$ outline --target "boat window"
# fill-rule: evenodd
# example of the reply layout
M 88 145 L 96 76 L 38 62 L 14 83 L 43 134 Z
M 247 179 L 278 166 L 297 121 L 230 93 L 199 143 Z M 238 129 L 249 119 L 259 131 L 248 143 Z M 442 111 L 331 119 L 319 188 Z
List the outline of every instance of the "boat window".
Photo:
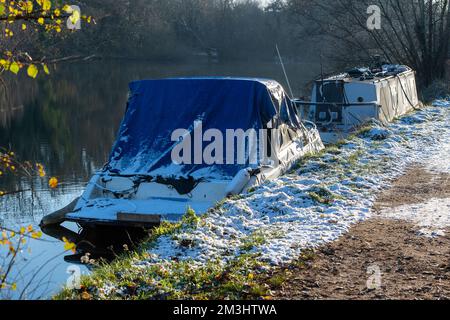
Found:
M 323 82 L 325 83 L 318 82 L 318 88 L 316 100 L 320 102 L 341 103 L 344 102 L 344 82 L 340 81 L 337 82 L 334 81 L 330 82 Z
M 319 115 L 319 120 L 323 120 L 322 121 L 326 120 L 327 116 L 327 113 L 325 112 L 320 112 Z
M 332 119 L 333 121 L 337 121 L 339 118 L 339 113 L 337 112 L 332 112 L 331 115 L 332 115 Z
M 364 102 L 364 98 L 362 97 L 358 97 L 357 101 L 360 103 Z
M 342 81 L 333 81 L 323 82 L 319 81 L 315 84 L 317 85 L 316 101 L 320 103 L 316 106 L 316 122 L 342 122 L 342 106 L 338 105 L 345 102 L 345 83 Z M 333 113 L 337 114 L 337 117 L 332 114 Z

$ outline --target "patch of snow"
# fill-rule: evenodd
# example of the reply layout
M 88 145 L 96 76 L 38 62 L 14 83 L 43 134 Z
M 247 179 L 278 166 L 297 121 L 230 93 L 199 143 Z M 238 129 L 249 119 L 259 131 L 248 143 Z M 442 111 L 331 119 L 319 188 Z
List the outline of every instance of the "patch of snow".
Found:
M 391 134 L 391 131 L 385 128 L 379 127 L 375 127 L 370 130 L 369 131 L 365 136 L 373 140 L 384 140 L 388 138 Z
M 420 228 L 420 234 L 426 236 L 432 237 L 437 236 L 441 236 L 445 234 L 445 229 L 450 227 L 450 198 L 445 199 L 431 199 L 424 203 L 410 205 L 406 205 L 391 209 L 384 209 L 381 213 L 381 217 L 387 218 L 389 219 L 404 220 L 412 222 Z
M 340 148 L 338 153 L 334 150 L 317 159 L 312 159 L 295 172 L 270 182 L 241 199 L 229 200 L 220 208 L 208 214 L 197 228 L 185 228 L 178 235 L 161 237 L 149 251 L 152 255 L 146 264 L 165 263 L 174 259 L 191 260 L 193 264 L 201 264 L 217 259 L 223 263 L 245 252 L 243 245 L 249 242 L 255 234 L 263 235 L 265 243 L 256 242 L 251 252 L 260 254 L 261 259 L 275 265 L 289 262 L 297 258 L 303 249 L 318 246 L 337 239 L 354 224 L 369 218 L 372 214 L 371 209 L 379 192 L 387 188 L 394 179 L 403 174 L 406 168 L 413 163 L 422 163 L 433 167 L 440 159 L 448 166 L 448 154 L 450 130 L 450 102 L 441 102 L 437 105 L 428 107 L 374 132 L 383 134 L 384 140 L 374 139 L 370 136 L 356 137 Z M 332 194 L 327 201 L 312 196 L 311 190 L 328 190 Z M 432 215 L 430 219 L 437 224 L 443 221 Z M 189 246 L 182 246 L 188 240 Z
M 450 98 L 449 96 L 447 99 L 441 99 L 435 100 L 432 104 L 433 106 L 438 107 L 450 107 L 450 102 L 449 104 Z
M 441 147 L 433 153 L 425 164 L 426 168 L 427 169 L 432 172 L 439 173 L 445 173 L 450 174 L 450 134 L 444 135 L 440 139 L 440 143 Z

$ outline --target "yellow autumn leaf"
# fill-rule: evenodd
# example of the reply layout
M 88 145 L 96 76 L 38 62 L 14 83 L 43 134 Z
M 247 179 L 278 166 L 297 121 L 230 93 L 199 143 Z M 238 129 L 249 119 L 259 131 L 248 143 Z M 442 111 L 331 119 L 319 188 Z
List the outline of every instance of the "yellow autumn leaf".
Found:
M 37 2 L 42 6 L 42 7 L 44 11 L 47 11 L 51 9 L 51 1 L 49 0 L 41 0 Z
M 49 181 L 49 186 L 53 189 L 55 189 L 58 185 L 58 179 L 56 177 L 52 177 Z
M 68 5 L 64 5 L 63 7 L 63 11 L 65 11 L 67 13 L 72 13 L 73 11 L 72 7 Z
M 37 20 L 39 24 L 43 25 L 45 21 L 44 22 L 44 18 L 41 17 Z
M 40 231 L 36 232 L 33 232 L 31 236 L 33 239 L 38 239 L 42 237 L 42 232 Z
M 27 70 L 27 72 L 28 76 L 34 79 L 38 74 L 38 68 L 34 65 L 30 65 Z
M 49 75 L 50 73 L 50 72 L 47 65 L 46 64 L 42 64 L 43 69 L 46 74 Z
M 33 3 L 32 1 L 28 1 L 26 2 L 27 8 L 27 12 L 30 13 L 33 11 Z
M 67 238 L 63 237 L 64 245 L 64 250 L 67 251 L 72 250 L 70 251 L 75 252 L 76 247 L 75 243 L 70 242 Z
M 15 62 L 11 63 L 11 64 L 9 68 L 10 71 L 15 74 L 18 74 L 19 70 L 20 72 L 20 67 L 18 63 Z
M 74 10 L 72 14 L 69 18 L 72 24 L 74 25 L 78 23 L 81 17 L 80 12 L 75 10 Z

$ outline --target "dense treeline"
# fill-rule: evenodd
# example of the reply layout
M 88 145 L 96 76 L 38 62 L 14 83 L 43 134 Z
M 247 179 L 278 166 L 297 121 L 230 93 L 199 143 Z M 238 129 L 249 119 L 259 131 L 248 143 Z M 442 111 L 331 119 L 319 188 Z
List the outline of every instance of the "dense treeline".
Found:
M 448 0 L 421 0 L 415 1 L 393 0 L 360 1 L 354 0 L 274 0 L 263 6 L 261 1 L 253 0 L 132 0 L 126 1 L 104 0 L 89 0 L 81 4 L 82 9 L 97 17 L 97 26 L 83 29 L 62 48 L 76 48 L 86 54 L 93 53 L 106 56 L 159 59 L 177 59 L 201 56 L 218 57 L 222 60 L 237 59 L 274 58 L 276 43 L 280 46 L 285 56 L 300 59 L 318 57 L 321 51 L 328 65 L 340 68 L 344 65 L 355 65 L 369 62 L 372 55 L 379 54 L 392 63 L 405 63 L 416 69 L 422 77 L 424 85 L 429 85 L 434 79 L 443 77 L 449 49 L 450 37 L 450 5 Z M 374 4 L 380 8 L 381 29 L 367 29 L 368 7 Z
M 263 8 L 260 1 L 252 0 L 237 1 L 233 0 L 131 0 L 127 1 L 105 0 L 90 0 L 80 4 L 81 9 L 96 17 L 96 25 L 91 25 L 70 36 L 60 49 L 64 54 L 73 54 L 73 48 L 86 55 L 94 53 L 106 57 L 116 57 L 162 59 L 178 59 L 199 56 L 219 57 L 223 59 L 240 59 L 269 58 L 273 57 L 276 43 L 289 55 L 294 56 L 299 44 L 291 38 L 298 26 L 291 23 L 289 13 L 284 2 L 279 0 Z
M 419 83 L 424 86 L 429 86 L 434 80 L 444 78 L 446 63 L 450 57 L 449 53 L 450 45 L 450 0 L 344 0 L 289 0 L 289 7 L 293 15 L 304 18 L 300 21 L 302 33 L 315 37 L 318 41 L 334 45 L 326 47 L 335 49 L 335 58 L 347 63 L 354 63 L 371 57 L 376 54 L 381 55 L 385 61 L 406 64 L 414 68 L 419 73 Z M 378 18 L 378 26 L 369 27 L 368 23 L 372 23 Z
M 142 59 L 179 61 L 197 58 L 220 60 L 244 59 L 249 60 L 272 59 L 276 56 L 275 44 L 280 47 L 285 58 L 307 61 L 317 61 L 322 56 L 325 71 L 337 71 L 349 66 L 368 65 L 373 55 L 380 54 L 387 62 L 408 64 L 417 70 L 425 86 L 442 77 L 449 57 L 450 19 L 449 0 L 419 0 L 415 1 L 397 0 L 274 0 L 263 2 L 259 0 L 129 0 L 125 1 L 109 0 L 75 0 L 69 2 L 80 6 L 83 15 L 94 16 L 95 22 L 88 25 L 83 21 L 82 29 L 76 32 L 65 30 L 60 33 L 49 32 L 37 33 L 20 32 L 20 23 L 12 27 L 6 20 L 1 24 L 4 30 L 11 28 L 15 35 L 12 39 L 0 31 L 0 44 L 10 48 L 20 48 L 19 59 L 28 60 L 29 53 L 35 60 L 43 57 L 56 59 L 74 56 L 88 57 L 93 55 L 108 58 Z M 382 21 L 381 29 L 369 30 L 366 24 L 369 15 L 366 9 L 373 4 L 379 6 Z M 61 3 L 66 1 L 54 0 Z

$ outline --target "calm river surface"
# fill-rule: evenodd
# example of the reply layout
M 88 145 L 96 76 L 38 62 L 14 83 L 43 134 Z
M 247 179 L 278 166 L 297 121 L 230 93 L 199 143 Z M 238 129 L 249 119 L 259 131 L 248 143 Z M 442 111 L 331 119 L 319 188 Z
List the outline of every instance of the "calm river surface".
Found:
M 256 63 L 252 62 L 226 63 L 158 64 L 147 62 L 95 61 L 95 62 L 60 65 L 48 76 L 41 76 L 36 80 L 22 78 L 14 79 L 14 88 L 6 98 L 0 90 L 0 146 L 9 147 L 22 159 L 43 163 L 49 176 L 57 176 L 61 185 L 55 190 L 50 190 L 46 180 L 31 181 L 15 179 L 0 179 L 0 190 L 32 190 L 0 198 L 0 225 L 16 230 L 23 226 L 33 225 L 36 229 L 43 216 L 65 206 L 81 194 L 90 176 L 106 162 L 125 108 L 128 82 L 139 79 L 185 76 L 235 76 L 271 78 L 281 82 L 288 91 L 281 67 L 276 63 Z M 75 266 L 67 261 L 71 253 L 64 252 L 63 242 L 45 235 L 41 240 L 32 240 L 22 251 L 13 272 L 17 287 L 16 291 L 0 290 L 0 298 L 25 299 L 49 298 L 64 286 L 69 276 L 68 270 Z M 316 63 L 286 64 L 295 96 L 308 95 L 305 85 L 318 75 L 320 68 Z M 8 259 L 6 248 L 0 248 L 0 268 Z M 82 273 L 88 273 L 87 268 L 77 265 Z M 74 230 L 78 230 L 76 226 L 67 226 Z

